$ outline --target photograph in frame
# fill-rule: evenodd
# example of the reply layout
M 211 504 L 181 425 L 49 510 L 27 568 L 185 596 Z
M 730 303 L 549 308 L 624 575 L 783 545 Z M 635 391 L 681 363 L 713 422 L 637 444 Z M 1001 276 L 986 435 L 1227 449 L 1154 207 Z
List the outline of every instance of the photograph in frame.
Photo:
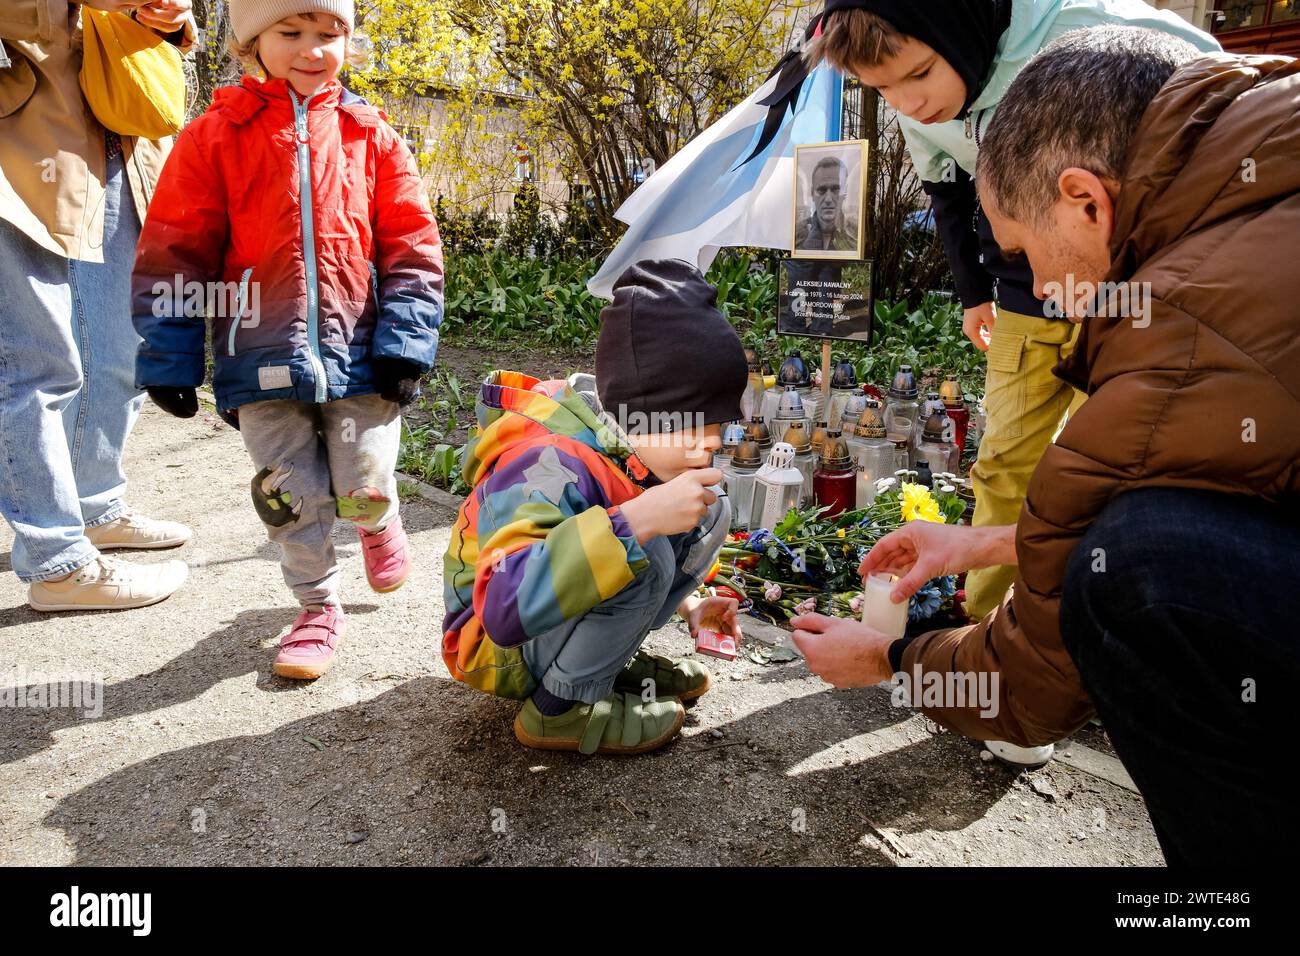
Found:
M 867 190 L 867 140 L 846 140 L 795 146 L 793 220 L 794 226 L 792 256 L 796 258 L 859 260 L 864 258 L 864 209 Z

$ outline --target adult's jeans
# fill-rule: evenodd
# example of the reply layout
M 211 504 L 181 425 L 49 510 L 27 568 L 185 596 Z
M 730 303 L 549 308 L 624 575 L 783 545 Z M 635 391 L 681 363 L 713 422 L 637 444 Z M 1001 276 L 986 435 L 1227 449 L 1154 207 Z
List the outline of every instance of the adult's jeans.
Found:
M 120 155 L 110 159 L 103 214 L 104 262 L 100 264 L 67 259 L 45 251 L 5 220 L 0 222 L 0 512 L 16 534 L 10 563 L 21 580 L 31 582 L 62 576 L 92 561 L 98 553 L 85 536 L 83 528 L 110 522 L 124 513 L 122 451 L 144 399 L 134 386 L 134 367 L 138 341 L 130 316 L 130 280 L 140 226 Z
M 1072 556 L 1065 579 L 1060 619 L 1063 638 L 1118 754 L 1143 796 L 1164 854 L 1170 864 L 1243 863 L 1292 859 L 1300 844 L 1300 833 L 1290 822 L 1296 801 L 1288 769 L 1295 718 L 1294 691 L 1300 684 L 1300 641 L 1293 605 L 1300 574 L 1300 517 L 1295 510 L 1246 496 L 1187 489 L 1140 489 L 1115 497 L 1095 521 Z

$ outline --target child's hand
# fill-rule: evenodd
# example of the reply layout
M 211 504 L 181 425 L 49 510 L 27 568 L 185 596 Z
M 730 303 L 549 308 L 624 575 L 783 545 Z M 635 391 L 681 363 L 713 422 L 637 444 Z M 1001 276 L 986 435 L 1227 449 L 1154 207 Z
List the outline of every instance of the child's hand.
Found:
M 404 407 L 412 402 L 419 395 L 419 382 L 422 374 L 419 367 L 401 359 L 383 356 L 377 356 L 372 359 L 372 370 L 376 388 L 382 398 Z
M 639 496 L 624 503 L 620 509 L 638 541 L 643 544 L 654 537 L 683 533 L 698 526 L 717 497 L 709 488 L 723 481 L 721 470 L 713 468 L 689 469 L 667 483 L 649 489 Z
M 171 415 L 181 418 L 189 418 L 194 417 L 198 409 L 196 389 L 192 387 L 162 387 L 156 386 L 147 388 L 148 395 L 156 405 Z
M 709 626 L 723 634 L 732 638 L 739 644 L 742 634 L 738 619 L 738 602 L 730 598 L 711 596 L 699 600 L 684 616 L 692 638 L 698 638 L 698 631 L 701 626 Z

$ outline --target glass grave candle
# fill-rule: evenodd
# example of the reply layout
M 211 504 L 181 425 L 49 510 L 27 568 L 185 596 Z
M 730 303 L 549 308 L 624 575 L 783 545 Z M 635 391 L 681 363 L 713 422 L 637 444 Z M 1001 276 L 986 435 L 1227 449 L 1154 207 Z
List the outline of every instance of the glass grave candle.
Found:
M 873 503 L 877 494 L 877 481 L 890 476 L 896 471 L 896 446 L 887 439 L 878 403 L 871 401 L 863 412 L 854 428 L 853 433 L 845 438 L 857 470 L 856 483 L 856 506 L 863 509 Z
M 745 348 L 748 371 L 746 388 L 741 400 L 742 415 L 746 420 L 762 414 L 762 406 L 765 389 L 764 380 L 758 355 L 752 348 Z
M 811 376 L 803 359 L 798 351 L 792 351 L 782 363 L 778 371 L 775 385 L 765 391 L 762 409 L 764 420 L 771 422 L 777 413 L 782 398 L 788 387 L 794 388 L 799 394 L 802 401 L 811 385 Z
M 852 435 L 863 413 L 868 406 L 868 397 L 859 391 L 851 395 L 845 402 L 839 424 L 840 433 L 847 438 Z
M 911 366 L 902 365 L 891 383 L 887 397 L 884 421 L 888 437 L 895 442 L 902 441 L 913 443 L 919 438 L 921 429 L 920 415 L 921 409 L 918 400 L 918 388 Z M 914 451 L 909 448 L 909 464 L 914 463 Z
M 891 440 L 895 448 L 895 461 L 896 471 L 909 469 L 912 463 L 911 460 L 915 449 L 910 440 L 906 439 Z
M 773 440 L 764 419 L 760 417 L 752 420 L 745 425 L 745 439 L 754 442 L 758 445 L 760 456 L 765 455 L 772 445 Z
M 835 365 L 830 384 L 830 404 L 825 417 L 828 422 L 840 423 L 845 414 L 845 407 L 853 396 L 862 394 L 856 378 L 856 372 L 852 363 L 846 360 L 842 360 Z
M 770 452 L 767 463 L 755 479 L 749 527 L 753 529 L 758 528 L 775 529 L 791 508 L 798 508 L 803 486 L 803 475 L 794 465 L 795 448 L 785 442 L 776 442 Z
M 826 436 L 817 470 L 814 475 L 814 497 L 818 505 L 830 508 L 823 517 L 834 517 L 846 511 L 855 510 L 856 482 L 856 471 L 844 440 L 838 431 L 829 431 Z
M 955 379 L 947 379 L 941 387 L 940 393 L 946 413 L 953 423 L 954 429 L 954 441 L 959 450 L 959 458 L 966 445 L 968 429 L 970 422 L 970 413 L 964 401 L 959 385 Z
M 931 414 L 925 422 L 921 437 L 917 444 L 917 461 L 918 469 L 922 461 L 927 462 L 932 473 L 955 472 L 960 462 L 960 449 L 955 440 L 955 427 L 941 405 L 939 409 Z
M 750 530 L 748 522 L 752 508 L 755 478 L 762 462 L 758 445 L 754 441 L 746 440 L 737 447 L 724 473 L 724 481 L 731 506 L 733 532 Z
M 815 457 L 819 458 L 825 441 L 826 435 L 829 429 L 826 421 L 822 420 L 817 420 L 814 425 L 811 436 L 811 449 Z
M 783 394 L 775 416 L 771 419 L 770 430 L 774 436 L 783 436 L 788 428 L 797 424 L 802 425 L 806 428 L 811 428 L 811 420 L 805 413 L 803 401 L 797 390 L 792 387 L 788 387 Z
M 792 446 L 795 450 L 794 465 L 803 476 L 804 481 L 799 504 L 801 508 L 808 507 L 813 501 L 813 481 L 816 465 L 816 458 L 812 452 L 807 426 L 801 422 L 790 425 L 783 437 L 784 442 Z
M 714 468 L 725 470 L 740 443 L 744 440 L 745 434 L 744 426 L 737 422 L 727 424 L 723 430 L 721 447 L 715 452 L 712 463 Z

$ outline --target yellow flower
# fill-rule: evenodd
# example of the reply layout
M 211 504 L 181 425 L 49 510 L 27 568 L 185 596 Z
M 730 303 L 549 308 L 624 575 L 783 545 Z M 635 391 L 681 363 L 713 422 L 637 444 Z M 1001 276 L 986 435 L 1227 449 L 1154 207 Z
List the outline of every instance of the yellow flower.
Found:
M 938 523 L 943 523 L 943 518 L 940 512 L 938 504 L 928 489 L 913 483 L 904 483 L 902 487 L 901 516 L 906 523 L 916 519 Z
M 839 529 L 837 532 L 837 536 L 842 539 L 846 537 L 846 529 Z

